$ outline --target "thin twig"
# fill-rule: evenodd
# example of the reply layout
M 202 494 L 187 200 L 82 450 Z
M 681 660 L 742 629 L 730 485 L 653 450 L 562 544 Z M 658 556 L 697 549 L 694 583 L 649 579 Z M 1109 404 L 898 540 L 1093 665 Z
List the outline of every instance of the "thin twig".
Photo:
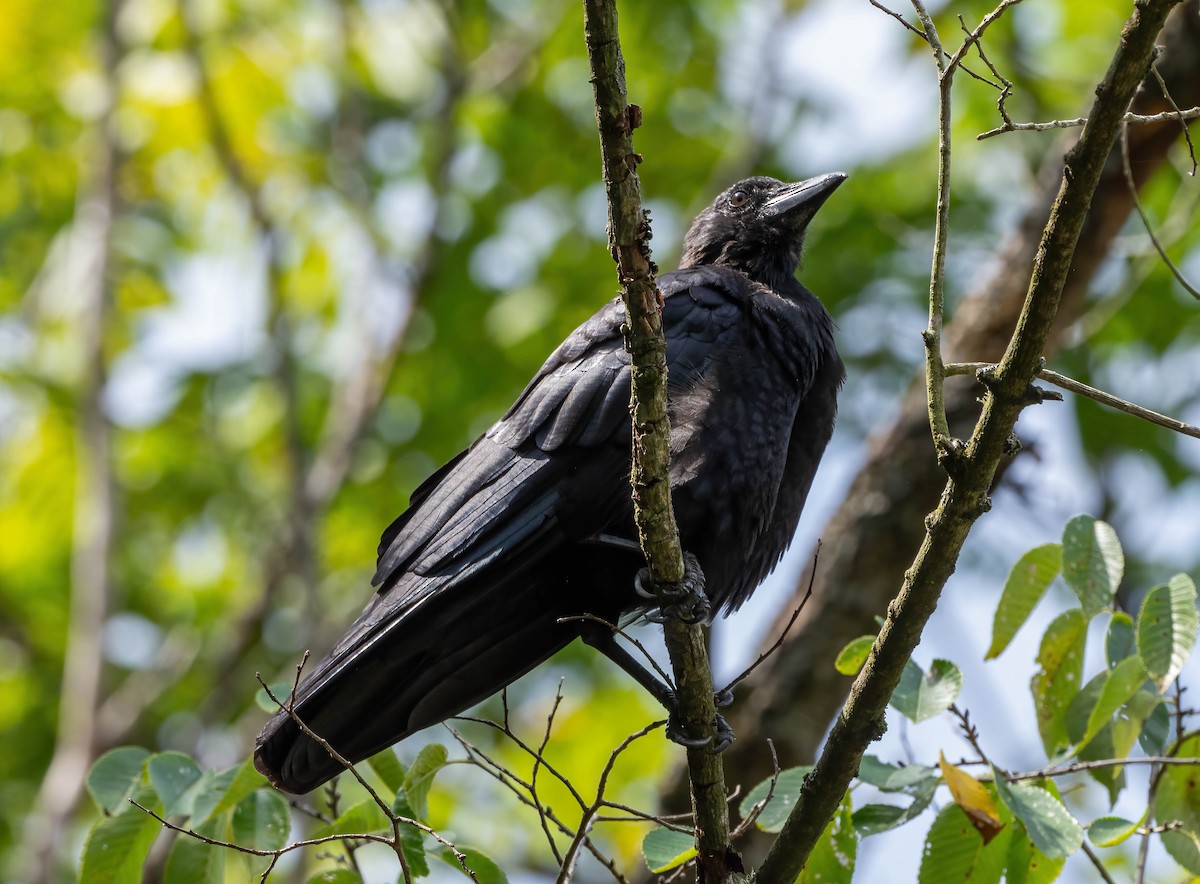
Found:
M 1081 844 L 1081 849 L 1088 858 L 1105 884 L 1116 884 L 1115 880 L 1111 877 L 1100 858 L 1088 844 L 1085 839 Z
M 978 141 L 1014 131 L 1047 131 L 1055 129 L 1075 128 L 1083 126 L 1088 122 L 1087 116 L 1078 118 L 1054 120 L 1043 122 L 1021 123 L 1009 123 L 975 136 Z M 1180 111 L 1168 111 L 1150 115 L 1141 115 L 1130 112 L 1124 115 L 1123 122 L 1127 124 L 1151 124 L 1169 121 L 1185 121 L 1200 118 L 1200 106 Z
M 1150 756 L 1119 759 L 1103 759 L 1088 761 L 1081 761 L 1030 772 L 1010 773 L 1005 774 L 1005 780 L 1009 782 L 1056 777 L 1096 769 L 1142 765 L 1157 765 L 1162 766 L 1179 765 L 1200 767 L 1200 758 L 1180 758 L 1169 756 Z M 972 761 L 965 764 L 983 764 L 987 761 Z
M 761 653 L 755 661 L 723 688 L 723 692 L 728 692 L 732 690 L 782 647 L 787 635 L 810 599 L 814 591 L 815 577 L 821 549 L 821 540 L 818 539 L 814 550 L 808 585 L 805 594 L 792 612 L 787 622 L 776 639 L 766 650 Z
M 604 626 L 611 630 L 614 634 L 623 638 L 636 648 L 645 660 L 647 665 L 669 686 L 673 685 L 672 678 L 655 659 L 644 645 L 626 630 L 594 614 L 582 614 L 559 618 L 559 622 L 582 621 L 593 622 Z
M 1190 283 L 1168 255 L 1165 248 L 1155 233 L 1152 225 L 1142 206 L 1130 161 L 1127 132 L 1127 126 L 1123 126 L 1120 140 L 1121 146 L 1122 166 L 1125 180 L 1129 188 L 1134 207 L 1142 222 L 1148 236 L 1163 262 L 1183 288 L 1196 299 L 1200 301 L 1200 291 Z M 1184 132 L 1188 131 L 1185 123 Z
M 1095 388 L 1044 367 L 1038 371 L 1037 376 L 1049 383 L 1146 421 L 1182 434 L 1200 439 L 1200 428 L 1120 398 L 1112 394 Z M 947 376 L 973 374 L 991 367 L 988 363 L 965 362 L 948 364 L 945 368 Z
M 1155 78 L 1165 99 L 1176 114 L 1182 114 L 1181 110 L 1171 94 L 1164 77 L 1158 67 L 1157 62 L 1151 66 L 1151 73 Z M 1196 151 L 1190 135 L 1190 130 L 1185 120 L 1180 117 L 1182 133 L 1188 148 L 1189 155 L 1192 163 L 1191 175 L 1195 177 L 1198 166 Z
M 767 742 L 772 762 L 772 771 L 766 796 L 754 805 L 749 813 L 733 831 L 731 838 L 738 838 L 754 824 L 761 814 L 762 810 L 769 804 L 773 796 L 781 771 L 777 755 L 773 741 L 768 737 Z

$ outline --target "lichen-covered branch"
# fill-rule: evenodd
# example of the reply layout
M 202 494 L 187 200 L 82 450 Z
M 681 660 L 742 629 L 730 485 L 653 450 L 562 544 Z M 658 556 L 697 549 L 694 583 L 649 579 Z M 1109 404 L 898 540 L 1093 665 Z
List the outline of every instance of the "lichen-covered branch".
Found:
M 1026 393 L 1041 364 L 1041 354 L 1055 316 L 1078 239 L 1105 162 L 1114 145 L 1127 108 L 1152 59 L 1155 38 L 1176 0 L 1141 0 L 1126 25 L 1108 73 L 1096 91 L 1096 98 L 1079 142 L 1066 156 L 1062 181 L 1035 258 L 1026 298 L 1009 346 L 995 373 L 989 376 L 984 410 L 966 447 L 960 476 L 948 481 L 937 509 L 927 518 L 924 541 L 862 669 L 793 810 L 756 876 L 760 884 L 789 884 L 794 881 L 856 772 L 866 746 L 881 734 L 890 697 L 950 574 L 970 528 L 990 506 L 988 493 L 1018 415 L 1028 400 Z
M 633 452 L 631 482 L 639 538 L 655 585 L 680 582 L 684 575 L 684 563 L 672 507 L 668 476 L 669 448 L 665 345 L 661 321 L 661 304 L 649 249 L 650 225 L 641 204 L 637 165 L 641 158 L 633 150 L 631 134 L 640 122 L 640 108 L 627 102 L 623 60 L 619 43 L 615 0 L 585 0 L 585 35 L 593 85 L 609 213 L 609 243 L 617 265 L 627 317 L 626 345 L 632 357 Z M 688 750 L 689 777 L 696 820 L 699 880 L 714 883 L 742 870 L 740 860 L 729 846 L 729 828 L 723 767 L 720 757 L 703 748 Z M 668 619 L 663 628 L 675 678 L 679 717 L 688 737 L 715 737 L 712 679 L 703 627 Z

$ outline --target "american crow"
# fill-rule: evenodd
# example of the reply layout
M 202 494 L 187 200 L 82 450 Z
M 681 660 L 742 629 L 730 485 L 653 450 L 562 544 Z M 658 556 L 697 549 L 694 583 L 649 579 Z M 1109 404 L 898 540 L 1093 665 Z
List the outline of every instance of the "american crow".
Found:
M 630 454 L 630 359 L 622 344 L 623 306 L 616 298 L 575 330 L 552 354 L 502 420 L 417 488 L 409 508 L 383 533 L 373 585 L 380 588 L 348 632 L 298 687 L 296 713 L 350 761 L 362 760 L 422 728 L 447 719 L 501 689 L 581 635 L 634 673 L 665 703 L 671 695 L 617 647 L 610 633 L 571 618 L 588 613 L 609 622 L 653 605 L 637 592 L 642 558 L 636 544 L 628 477 Z M 833 173 L 790 185 L 767 177 L 751 177 L 730 187 L 696 218 L 685 238 L 681 269 L 660 277 L 669 374 L 671 481 L 682 546 L 697 558 L 713 610 L 735 611 L 776 564 L 791 540 L 819 460 L 831 435 L 844 368 L 834 344 L 832 319 L 820 302 L 794 278 L 806 225 L 846 175 Z M 341 771 L 339 764 L 280 711 L 257 739 L 256 766 L 276 785 L 292 793 L 308 792 Z

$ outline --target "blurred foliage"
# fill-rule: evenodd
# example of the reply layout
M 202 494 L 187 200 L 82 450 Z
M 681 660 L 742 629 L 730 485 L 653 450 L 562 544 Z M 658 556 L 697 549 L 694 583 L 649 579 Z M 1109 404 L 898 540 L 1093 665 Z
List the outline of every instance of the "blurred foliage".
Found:
M 548 0 L 310 0 L 195 0 L 184 10 L 171 0 L 124 0 L 115 19 L 119 56 L 111 83 L 102 60 L 104 7 L 84 0 L 8 0 L 0 37 L 0 742 L 0 878 L 25 877 L 28 814 L 55 746 L 56 715 L 68 629 L 82 290 L 94 260 L 93 159 L 105 137 L 118 149 L 116 213 L 110 230 L 104 404 L 115 430 L 111 466 L 118 491 L 96 752 L 122 744 L 192 753 L 208 768 L 240 764 L 262 720 L 253 673 L 286 678 L 302 649 L 325 649 L 365 602 L 376 540 L 422 478 L 498 417 L 551 348 L 617 288 L 604 244 L 604 207 L 578 8 Z M 646 111 L 637 139 L 660 265 L 670 268 L 688 217 L 731 179 L 753 172 L 795 178 L 843 167 L 853 175 L 812 228 L 803 279 L 837 315 L 851 376 L 840 425 L 846 438 L 860 438 L 890 409 L 919 359 L 935 192 L 932 65 L 925 47 L 876 10 L 826 3 L 671 2 L 624 5 L 621 22 L 631 95 Z M 1132 228 L 1106 270 L 1062 370 L 1164 411 L 1194 415 L 1200 391 L 1193 306 Z M 1018 84 L 1010 110 L 1019 118 L 1076 117 L 1117 35 L 1125 10 L 1047 0 L 1018 7 L 988 34 L 989 57 Z M 997 241 L 1021 208 L 1040 158 L 1057 143 L 1048 135 L 971 140 L 996 122 L 993 91 L 959 78 L 950 292 L 958 295 L 983 274 Z M 513 716 L 537 734 L 562 674 L 568 682 L 554 741 L 557 763 L 579 782 L 594 782 L 613 744 L 657 714 L 650 701 L 587 654 L 571 648 L 512 692 Z M 1123 531 L 1138 509 L 1122 491 L 1132 474 L 1168 514 L 1196 490 L 1197 456 L 1166 433 L 1079 401 L 1081 448 L 1099 480 L 1101 510 Z M 515 818 L 505 796 L 467 772 L 448 771 L 430 800 L 430 819 L 488 845 L 506 866 L 546 867 L 535 817 Z M 330 496 L 307 508 L 297 493 L 355 393 L 354 379 L 379 376 L 384 387 Z M 1146 206 L 1186 268 L 1196 266 L 1195 187 L 1183 188 L 1183 156 L 1147 190 Z M 669 749 L 644 739 L 621 770 L 622 800 L 651 807 Z M 937 20 L 945 35 L 987 13 L 991 2 L 947 4 Z M 597 835 L 622 861 L 636 857 L 644 831 L 627 825 Z M 1127 541 L 1131 572 L 1166 554 L 1179 569 L 1195 562 L 1135 538 Z M 65 879 L 93 810 L 85 806 L 62 850 Z M 224 157 L 205 108 L 206 87 L 229 145 Z M 502 758 L 510 751 L 482 728 L 470 736 Z

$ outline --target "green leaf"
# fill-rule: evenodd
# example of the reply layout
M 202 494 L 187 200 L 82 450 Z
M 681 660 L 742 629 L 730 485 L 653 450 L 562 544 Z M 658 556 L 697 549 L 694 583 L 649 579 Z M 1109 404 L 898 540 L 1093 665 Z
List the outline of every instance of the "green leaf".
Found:
M 1161 754 L 1165 749 L 1171 730 L 1171 720 L 1169 710 L 1164 702 L 1156 702 L 1151 708 L 1151 712 L 1146 716 L 1143 727 L 1139 735 L 1139 744 L 1144 752 L 1150 755 Z
M 428 815 L 427 798 L 433 779 L 439 770 L 447 763 L 448 755 L 446 747 L 436 742 L 423 747 L 408 770 L 404 783 L 404 788 L 411 806 L 416 815 L 414 818 L 424 821 Z
M 290 812 L 287 802 L 279 793 L 269 789 L 259 789 L 242 799 L 233 811 L 232 822 L 234 841 L 240 845 L 262 850 L 277 850 L 286 844 L 290 828 Z
M 458 850 L 463 856 L 465 862 L 473 874 L 478 884 L 508 884 L 507 876 L 500 866 L 486 854 L 476 848 L 457 846 Z M 443 847 L 436 851 L 436 856 L 457 870 L 466 874 L 458 857 L 448 848 Z
M 985 846 L 980 834 L 958 804 L 948 804 L 936 817 L 927 834 L 918 876 L 918 884 L 999 884 L 1003 871 L 1008 842 L 1007 829 Z
M 388 748 L 366 760 L 368 765 L 379 777 L 391 792 L 393 797 L 404 785 L 406 773 L 403 765 L 392 748 Z
M 1118 747 L 1116 730 L 1112 724 L 1107 724 L 1077 753 L 1078 761 L 1092 761 L 1105 760 L 1122 757 L 1128 752 L 1129 745 L 1123 751 Z M 1114 804 L 1126 785 L 1124 768 L 1119 766 L 1102 766 L 1087 770 L 1088 776 L 1105 787 L 1108 792 L 1110 804 Z
M 1161 691 L 1166 689 L 1182 669 L 1196 641 L 1198 622 L 1196 606 L 1197 595 L 1195 585 L 1187 575 L 1178 574 L 1166 584 L 1154 587 L 1147 594 L 1143 601 L 1136 625 L 1138 650 L 1146 669 Z
M 174 839 L 163 873 L 163 884 L 223 884 L 226 880 L 226 849 L 206 843 L 196 838 L 180 835 Z M 219 839 L 224 835 L 224 819 L 210 820 L 197 828 L 198 833 L 210 838 Z
M 268 781 L 254 766 L 253 759 L 249 759 L 238 768 L 213 811 L 214 815 L 234 808 L 253 792 L 264 787 L 269 787 Z
M 850 793 L 846 792 L 840 806 L 816 843 L 804 867 L 796 880 L 796 884 L 850 884 L 855 866 L 858 837 L 854 826 Z
M 648 869 L 654 874 L 660 874 L 680 866 L 694 858 L 697 854 L 694 837 L 691 833 L 682 832 L 659 827 L 648 832 L 642 842 L 642 850 Z
M 1120 844 L 1134 834 L 1141 823 L 1140 821 L 1131 821 L 1115 816 L 1102 816 L 1092 821 L 1088 828 L 1088 838 L 1098 847 L 1110 847 Z
M 1000 655 L 1026 620 L 1062 567 L 1062 547 L 1058 544 L 1048 544 L 1031 549 L 1021 557 L 1010 572 L 994 617 L 992 643 L 984 659 L 992 659 Z
M 923 673 L 911 659 L 906 666 L 899 683 L 891 698 L 891 705 L 916 724 L 940 714 L 951 706 L 962 688 L 963 675 L 956 665 L 947 660 L 935 659 L 929 672 Z
M 1080 609 L 1072 609 L 1058 616 L 1048 627 L 1042 639 L 1037 660 L 1040 666 L 1031 683 L 1039 731 L 1048 756 L 1052 757 L 1072 742 L 1068 737 L 1065 719 L 1067 710 L 1079 689 L 1086 639 L 1087 620 Z
M 116 813 L 128 807 L 127 798 L 141 779 L 145 761 L 151 754 L 141 747 L 126 746 L 111 750 L 96 760 L 89 770 L 86 781 L 87 789 L 105 815 Z
M 839 653 L 835 661 L 835 668 L 841 675 L 854 676 L 858 674 L 868 657 L 876 637 L 872 635 L 864 635 L 850 641 Z
M 398 827 L 405 856 L 412 875 L 417 878 L 426 876 L 431 873 L 425 853 L 423 832 L 411 824 L 403 823 Z M 410 819 L 417 818 L 405 792 L 402 788 L 395 796 L 391 810 L 394 816 Z
M 1087 744 L 1105 725 L 1110 723 L 1116 712 L 1128 702 L 1147 680 L 1147 674 L 1139 657 L 1131 656 L 1119 662 L 1110 672 L 1109 676 L 1104 682 L 1096 703 L 1089 716 L 1086 730 L 1081 742 Z
M 1106 657 L 1109 667 L 1113 667 L 1122 660 L 1136 653 L 1136 635 L 1133 621 L 1129 614 L 1123 611 L 1114 612 L 1106 638 Z
M 913 796 L 913 802 L 907 807 L 879 804 L 867 804 L 854 811 L 852 821 L 856 831 L 862 837 L 880 833 L 904 824 L 920 815 L 931 803 L 938 785 L 938 779 L 921 780 L 910 792 Z
M 1011 813 L 1005 806 L 1001 805 L 1002 818 L 1006 819 L 1006 830 L 1011 832 L 1008 851 L 1005 861 L 1005 884 L 1049 884 L 1057 880 L 1065 862 L 1065 858 L 1051 858 L 1042 853 L 1033 843 L 1021 822 L 1011 817 Z
M 811 766 L 802 766 L 781 771 L 776 781 L 770 800 L 763 808 L 756 821 L 757 827 L 764 831 L 774 833 L 780 831 L 789 813 L 797 801 L 805 778 L 812 768 Z M 757 803 L 764 800 L 770 791 L 771 782 L 769 778 L 760 783 L 749 792 L 740 804 L 739 811 L 743 818 L 748 817 Z
M 1079 849 L 1083 839 L 1082 828 L 1060 801 L 1044 789 L 1021 782 L 1007 783 L 992 769 L 997 793 L 1001 800 L 1022 823 L 1035 846 L 1050 858 L 1065 858 Z
M 1168 853 L 1182 866 L 1194 875 L 1200 875 L 1200 805 L 1200 777 L 1196 777 L 1196 769 L 1186 765 L 1166 765 L 1162 770 L 1155 797 L 1154 818 L 1158 824 L 1164 825 L 1177 821 L 1182 823 L 1182 829 L 1162 833 L 1162 842 Z M 1179 757 L 1196 757 L 1200 750 L 1200 735 L 1193 735 L 1181 741 L 1174 752 Z
M 1110 670 L 1102 670 L 1090 679 L 1078 693 L 1071 699 L 1064 716 L 1064 724 L 1071 744 L 1080 744 L 1087 732 L 1088 723 L 1110 676 Z
M 334 835 L 365 834 L 391 834 L 391 821 L 373 798 L 366 798 L 343 811 L 336 820 L 313 833 L 313 837 L 322 838 Z
M 207 772 L 193 785 L 189 799 L 192 803 L 191 816 L 191 826 L 196 827 L 215 816 L 216 808 L 222 804 L 230 786 L 239 772 L 239 768 L 229 768 L 220 772 L 214 771 Z
M 306 884 L 363 884 L 362 879 L 358 874 L 348 868 L 338 868 L 323 871 L 309 878 Z
M 1111 604 L 1124 572 L 1124 557 L 1119 540 L 1111 526 L 1090 516 L 1081 515 L 1070 519 L 1064 530 L 1062 544 L 1062 569 L 1064 578 L 1078 597 L 1088 620 Z
M 280 711 L 280 706 L 267 692 L 265 688 L 259 687 L 254 698 L 256 705 L 264 711 L 273 714 Z M 293 687 L 293 682 L 289 681 L 272 682 L 268 687 L 277 699 L 285 703 L 289 701 Z
M 185 753 L 170 751 L 152 756 L 148 761 L 147 768 L 151 784 L 164 806 L 166 815 L 190 815 L 195 796 L 190 790 L 202 778 L 203 774 L 195 760 Z
M 907 792 L 914 795 L 916 790 L 922 790 L 926 782 L 937 783 L 940 778 L 936 769 L 918 764 L 902 766 L 882 762 L 874 755 L 864 755 L 860 763 L 858 776 L 861 781 L 887 792 Z
M 80 880 L 89 884 L 141 884 L 143 866 L 162 825 L 151 815 L 132 805 L 127 806 L 115 815 L 101 817 L 93 826 L 85 842 L 80 870 Z M 138 787 L 135 793 L 136 800 L 144 806 L 161 812 L 152 789 L 144 784 Z

